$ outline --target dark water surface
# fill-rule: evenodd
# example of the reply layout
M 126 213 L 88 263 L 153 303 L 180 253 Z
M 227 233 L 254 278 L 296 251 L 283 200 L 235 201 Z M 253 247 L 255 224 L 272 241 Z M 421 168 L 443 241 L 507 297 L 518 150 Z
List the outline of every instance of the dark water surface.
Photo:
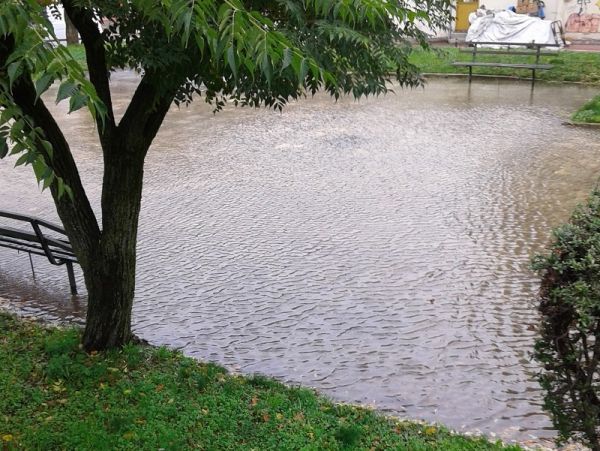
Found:
M 258 372 L 316 387 L 338 399 L 369 404 L 394 413 L 444 422 L 455 428 L 477 429 L 519 439 L 553 434 L 543 413 L 530 355 L 534 335 L 537 280 L 528 270 L 529 258 L 547 244 L 550 229 L 566 220 L 575 204 L 584 199 L 600 173 L 600 148 L 597 131 L 564 127 L 560 121 L 596 91 L 589 88 L 538 85 L 531 97 L 528 83 L 474 82 L 470 90 L 464 80 L 433 80 L 425 90 L 401 91 L 383 98 L 335 103 L 322 95 L 290 105 L 282 114 L 264 110 L 229 109 L 216 115 L 203 103 L 171 112 L 148 157 L 139 242 L 138 286 L 134 311 L 135 331 L 149 341 L 183 348 L 186 353 L 247 373 Z M 31 313 L 77 320 L 85 311 L 85 299 L 70 301 L 66 271 L 34 258 L 37 280 L 33 283 L 28 256 L 0 249 L 0 304 Z M 39 192 L 30 169 L 12 168 L 12 160 L 0 162 L 0 208 L 56 220 L 49 194 Z M 94 207 L 99 205 L 101 156 L 86 113 L 80 112 L 63 120 Z M 117 106 L 121 109 L 136 81 L 126 72 L 113 78 Z

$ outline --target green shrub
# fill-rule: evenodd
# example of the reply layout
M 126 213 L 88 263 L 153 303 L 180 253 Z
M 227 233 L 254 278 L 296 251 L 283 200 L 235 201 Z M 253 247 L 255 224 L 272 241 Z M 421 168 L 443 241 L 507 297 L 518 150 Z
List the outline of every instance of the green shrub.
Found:
M 542 274 L 540 311 L 541 315 L 540 336 L 536 342 L 535 357 L 544 367 L 539 380 L 545 391 L 545 408 L 550 412 L 554 424 L 560 434 L 559 440 L 563 441 L 568 438 L 584 441 L 594 450 L 600 450 L 599 428 L 600 424 L 600 382 L 598 374 L 600 359 L 600 190 L 596 187 L 586 205 L 579 207 L 574 213 L 569 223 L 554 231 L 554 240 L 549 255 L 535 257 L 533 267 Z
M 576 122 L 593 123 L 600 123 L 600 95 L 585 104 L 578 110 L 572 115 L 572 120 Z

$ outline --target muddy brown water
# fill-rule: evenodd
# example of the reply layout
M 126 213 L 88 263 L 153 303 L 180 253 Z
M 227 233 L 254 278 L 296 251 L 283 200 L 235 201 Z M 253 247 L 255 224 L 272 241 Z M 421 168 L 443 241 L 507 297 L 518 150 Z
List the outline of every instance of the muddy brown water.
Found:
M 562 126 L 563 119 L 596 91 L 586 87 L 537 85 L 532 96 L 527 83 L 487 81 L 468 85 L 463 79 L 431 80 L 426 88 L 356 102 L 347 98 L 336 103 L 322 95 L 289 105 L 283 112 L 229 108 L 215 116 L 203 102 L 170 113 L 148 157 L 140 227 L 138 283 L 134 313 L 135 332 L 150 341 L 182 348 L 187 354 L 218 362 L 243 373 L 261 372 L 289 382 L 313 386 L 336 399 L 367 404 L 395 414 L 443 422 L 456 429 L 479 430 L 513 440 L 554 435 L 543 409 L 530 355 L 535 334 L 537 278 L 527 268 L 531 256 L 546 246 L 551 228 L 566 220 L 576 203 L 584 199 L 600 174 L 600 148 L 597 131 Z M 0 294 L 2 305 L 31 314 L 82 322 L 86 297 L 70 300 L 66 271 L 35 257 L 36 282 L 32 280 L 28 256 L 0 249 Z M 13 160 L 0 162 L 0 208 L 57 220 L 49 195 L 40 192 L 29 169 L 12 168 Z M 62 120 L 93 203 L 98 208 L 102 158 L 85 111 Z M 137 79 L 123 72 L 112 78 L 117 108 L 122 109 Z

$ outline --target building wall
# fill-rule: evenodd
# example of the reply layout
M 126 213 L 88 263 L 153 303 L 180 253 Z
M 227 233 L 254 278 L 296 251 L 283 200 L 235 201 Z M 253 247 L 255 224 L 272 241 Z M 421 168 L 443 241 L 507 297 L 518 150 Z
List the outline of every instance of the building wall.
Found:
M 544 0 L 545 4 L 545 8 L 546 20 L 551 21 L 559 20 L 562 21 L 567 40 L 572 42 L 583 41 L 593 41 L 600 42 L 600 0 L 578 0 L 561 0 Z M 504 10 L 511 6 L 516 6 L 517 0 L 479 0 L 479 5 L 485 5 L 487 10 Z M 451 39 L 454 32 L 454 23 L 452 23 L 450 32 L 439 32 L 435 37 L 439 38 L 447 35 Z
M 583 5 L 578 3 L 577 0 L 562 1 L 563 5 L 562 19 L 564 28 L 568 39 L 575 40 L 600 40 L 600 0 L 593 0 L 588 4 Z

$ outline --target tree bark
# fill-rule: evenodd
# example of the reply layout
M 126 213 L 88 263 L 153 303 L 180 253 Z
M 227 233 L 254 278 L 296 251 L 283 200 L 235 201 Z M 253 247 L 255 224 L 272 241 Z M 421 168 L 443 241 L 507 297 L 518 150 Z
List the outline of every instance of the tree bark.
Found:
M 143 182 L 143 165 L 147 147 L 139 142 L 132 147 L 125 148 L 130 141 L 124 140 L 104 150 L 104 162 L 105 166 L 102 198 L 103 224 L 102 235 L 97 251 L 88 268 L 84 268 L 88 293 L 88 304 L 86 324 L 83 339 L 84 348 L 88 351 L 108 349 L 125 345 L 131 338 L 131 315 L 135 289 L 137 233 Z
M 67 14 L 64 15 L 65 25 L 66 39 L 67 45 L 79 44 L 79 36 L 77 28 L 74 25 Z

